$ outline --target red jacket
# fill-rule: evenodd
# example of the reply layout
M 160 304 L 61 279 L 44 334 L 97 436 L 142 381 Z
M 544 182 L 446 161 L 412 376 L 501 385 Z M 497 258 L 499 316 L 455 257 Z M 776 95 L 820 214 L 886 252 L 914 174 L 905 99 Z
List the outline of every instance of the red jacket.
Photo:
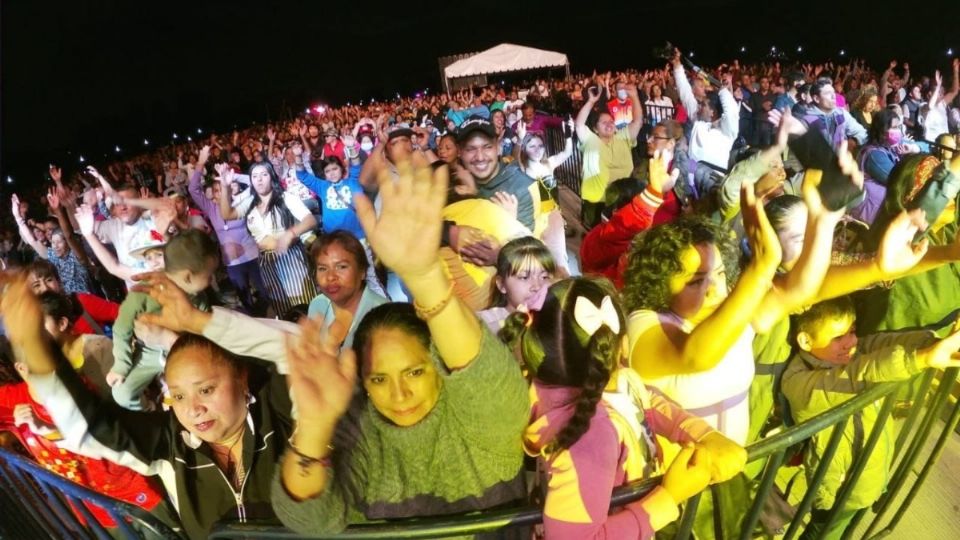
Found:
M 40 465 L 58 475 L 103 494 L 138 506 L 148 511 L 156 507 L 164 497 L 164 490 L 155 480 L 141 475 L 128 468 L 103 459 L 87 458 L 58 447 L 56 442 L 36 434 L 26 425 L 14 426 L 13 410 L 16 405 L 28 403 L 39 420 L 52 425 L 52 420 L 44 407 L 31 398 L 26 383 L 19 383 L 0 386 L 0 430 L 12 432 Z M 106 511 L 88 502 L 83 502 L 100 524 L 105 527 L 115 527 L 115 523 Z M 81 513 L 74 509 L 77 518 L 84 522 Z
M 91 294 L 77 292 L 75 296 L 83 308 L 91 317 L 95 322 L 101 326 L 108 325 L 113 325 L 119 313 L 119 304 L 107 300 Z M 87 322 L 85 318 L 81 316 L 75 321 L 74 328 L 77 333 L 84 334 L 97 334 L 94 330 Z
M 644 191 L 633 198 L 631 202 L 619 209 L 612 215 L 610 220 L 599 224 L 589 231 L 582 241 L 580 252 L 581 266 L 584 274 L 599 274 L 611 279 L 619 289 L 623 286 L 622 278 L 623 268 L 620 258 L 625 258 L 632 240 L 636 234 L 653 226 L 672 221 L 680 215 L 680 205 L 672 190 L 663 195 L 658 193 L 648 186 Z

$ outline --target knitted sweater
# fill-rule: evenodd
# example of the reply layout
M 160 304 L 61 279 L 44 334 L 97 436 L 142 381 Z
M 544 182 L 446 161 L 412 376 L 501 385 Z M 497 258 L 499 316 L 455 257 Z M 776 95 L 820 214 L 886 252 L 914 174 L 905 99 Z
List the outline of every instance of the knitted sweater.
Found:
M 435 408 L 415 426 L 399 427 L 384 419 L 362 395 L 340 421 L 334 439 L 334 465 L 325 491 L 317 497 L 300 502 L 291 499 L 283 487 L 278 474 L 274 481 L 272 497 L 274 509 L 285 525 L 302 534 L 328 534 L 341 531 L 349 524 L 379 519 L 440 515 L 488 508 L 524 498 L 526 493 L 521 473 L 523 458 L 521 439 L 529 414 L 526 384 L 512 353 L 484 327 L 480 353 L 466 368 L 450 373 L 441 365 L 443 385 Z M 434 362 L 441 363 L 434 353 Z

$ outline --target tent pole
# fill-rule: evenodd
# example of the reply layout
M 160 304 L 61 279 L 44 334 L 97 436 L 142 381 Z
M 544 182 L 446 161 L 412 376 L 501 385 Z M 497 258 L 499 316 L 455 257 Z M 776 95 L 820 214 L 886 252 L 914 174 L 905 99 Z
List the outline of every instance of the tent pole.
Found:
M 568 60 L 565 64 L 566 79 L 567 77 L 569 80 L 570 74 L 570 67 L 569 62 Z

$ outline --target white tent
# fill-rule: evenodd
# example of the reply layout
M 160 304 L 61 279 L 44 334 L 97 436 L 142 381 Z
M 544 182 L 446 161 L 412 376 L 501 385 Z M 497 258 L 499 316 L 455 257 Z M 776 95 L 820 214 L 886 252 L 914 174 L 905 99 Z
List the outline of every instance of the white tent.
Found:
M 444 79 L 445 87 L 449 88 L 448 79 L 454 78 L 506 72 L 564 66 L 569 75 L 569 62 L 566 55 L 558 52 L 544 50 L 512 44 L 504 43 L 469 57 L 455 62 L 444 69 Z

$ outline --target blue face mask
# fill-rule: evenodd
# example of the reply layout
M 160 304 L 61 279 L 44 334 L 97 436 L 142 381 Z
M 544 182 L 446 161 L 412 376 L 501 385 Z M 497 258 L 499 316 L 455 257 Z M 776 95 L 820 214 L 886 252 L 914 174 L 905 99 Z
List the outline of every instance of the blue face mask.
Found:
M 628 95 L 627 91 L 624 89 L 620 89 L 618 90 L 617 91 L 617 96 L 620 101 L 624 101 L 627 99 Z

